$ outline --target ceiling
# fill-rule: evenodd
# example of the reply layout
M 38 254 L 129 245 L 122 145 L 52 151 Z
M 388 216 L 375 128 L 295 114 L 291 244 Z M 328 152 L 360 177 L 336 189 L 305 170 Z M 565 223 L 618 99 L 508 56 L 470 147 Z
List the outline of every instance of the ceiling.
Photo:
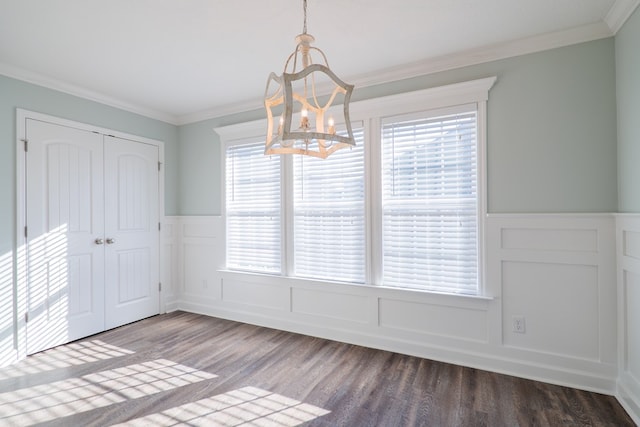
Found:
M 0 0 L 0 74 L 17 78 L 102 102 L 172 123 L 179 124 L 260 107 L 268 74 L 272 71 L 281 74 L 286 58 L 295 48 L 294 37 L 302 31 L 302 0 L 19 0 Z M 326 53 L 332 70 L 344 80 L 360 87 L 425 73 L 614 35 L 638 4 L 638 0 L 308 0 L 308 32 L 316 37 L 315 45 Z

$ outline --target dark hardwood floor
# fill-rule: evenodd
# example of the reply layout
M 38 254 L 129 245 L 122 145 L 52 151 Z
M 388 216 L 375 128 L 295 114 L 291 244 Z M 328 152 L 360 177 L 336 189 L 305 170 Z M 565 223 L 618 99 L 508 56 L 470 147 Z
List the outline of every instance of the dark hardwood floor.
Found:
M 613 397 L 387 352 L 182 312 L 176 312 L 151 318 L 34 355 L 19 364 L 0 370 L 0 425 L 103 426 L 123 423 L 134 426 L 201 425 L 288 426 L 299 425 L 322 426 L 634 426 L 633 422 Z

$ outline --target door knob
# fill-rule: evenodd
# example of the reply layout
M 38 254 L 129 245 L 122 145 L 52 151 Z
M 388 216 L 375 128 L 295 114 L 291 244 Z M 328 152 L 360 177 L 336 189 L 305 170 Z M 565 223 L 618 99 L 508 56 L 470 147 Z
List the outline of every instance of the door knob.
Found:
M 115 243 L 115 239 L 113 238 L 107 238 L 106 241 L 107 244 L 113 244 Z
M 94 241 L 96 245 L 102 245 L 104 242 L 102 238 L 96 238 Z

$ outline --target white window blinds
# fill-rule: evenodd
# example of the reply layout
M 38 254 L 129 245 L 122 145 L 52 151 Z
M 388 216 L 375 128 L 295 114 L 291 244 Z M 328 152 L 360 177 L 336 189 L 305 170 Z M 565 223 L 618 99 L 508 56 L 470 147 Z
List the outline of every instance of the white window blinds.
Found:
M 383 238 L 383 284 L 389 286 L 422 289 L 447 293 L 478 294 L 478 210 L 477 179 L 477 122 L 476 105 L 471 105 L 458 110 L 435 115 L 428 113 L 384 119 L 382 129 L 382 142 L 383 192 L 382 196 Z
M 281 273 L 281 205 L 280 156 L 264 156 L 264 142 L 250 144 L 229 146 L 226 150 L 226 244 L 227 266 L 236 269 L 274 273 Z
M 326 159 L 319 159 L 307 156 L 293 156 L 294 196 L 293 200 L 294 220 L 294 276 L 364 283 L 366 258 L 365 244 L 364 142 L 362 129 L 354 129 L 356 144 L 355 148 L 338 150 Z

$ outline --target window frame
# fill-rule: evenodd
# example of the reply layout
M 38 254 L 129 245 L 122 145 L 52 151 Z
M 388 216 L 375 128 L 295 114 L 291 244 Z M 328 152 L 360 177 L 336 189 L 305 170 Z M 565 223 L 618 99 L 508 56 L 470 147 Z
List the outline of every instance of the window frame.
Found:
M 227 169 L 227 164 L 228 158 L 226 154 L 228 148 L 250 145 L 260 147 L 260 143 L 253 138 L 246 140 L 239 140 L 232 144 L 228 144 L 224 151 L 222 160 L 224 173 L 221 180 L 224 205 L 225 255 L 225 265 L 228 266 L 227 241 L 228 225 L 227 221 L 229 220 L 227 206 L 227 191 L 228 182 L 226 181 Z M 284 222 L 282 208 L 283 210 L 282 181 L 282 166 L 280 166 L 278 174 L 280 183 L 279 218 L 279 235 L 280 241 L 282 241 L 283 233 L 283 224 Z M 284 254 L 282 253 L 283 247 L 280 242 L 280 254 L 279 271 L 257 270 L 246 268 L 229 268 L 237 271 L 260 272 L 273 275 L 281 275 L 282 273 L 283 262 L 282 262 Z M 282 164 L 282 159 L 280 159 L 280 164 Z
M 385 140 L 385 127 L 395 124 L 401 124 L 409 122 L 430 122 L 449 117 L 472 114 L 474 116 L 473 125 L 474 130 L 473 147 L 475 154 L 473 162 L 475 169 L 475 194 L 473 198 L 469 198 L 463 205 L 473 199 L 473 215 L 475 219 L 475 270 L 475 285 L 474 290 L 478 291 L 479 282 L 478 273 L 478 265 L 480 246 L 478 236 L 481 213 L 479 207 L 478 181 L 479 177 L 477 168 L 479 163 L 478 148 L 479 143 L 478 134 L 478 114 L 477 103 L 471 103 L 435 109 L 431 109 L 399 115 L 381 117 L 381 126 L 379 130 L 381 134 L 381 141 Z M 392 206 L 391 210 L 404 214 L 416 214 L 420 217 L 433 209 L 448 209 L 451 204 L 451 198 L 445 202 L 441 199 L 433 199 L 428 195 L 421 197 L 412 197 L 399 206 L 393 198 L 386 201 L 383 187 L 385 179 L 389 179 L 383 166 L 380 173 L 381 191 L 376 195 L 379 195 L 379 212 L 383 222 L 379 230 L 383 242 L 379 250 L 383 253 L 380 268 L 380 274 L 384 277 L 384 255 L 386 238 L 384 229 L 385 205 Z M 447 288 L 443 282 L 435 282 L 433 286 L 426 284 L 422 287 L 416 286 L 400 286 L 390 284 L 394 280 L 392 277 L 390 281 L 379 280 L 383 285 L 393 288 L 422 290 L 435 293 L 475 295 L 479 293 L 464 292 L 465 286 L 458 287 L 458 292 L 452 291 L 448 292 L 442 289 Z M 379 148 L 379 157 L 383 160 L 386 147 L 382 146 L 383 142 Z M 399 211 L 398 207 L 403 205 L 403 209 Z M 459 214 L 464 210 L 455 210 Z M 412 144 L 418 141 L 411 139 Z M 425 228 L 420 232 L 428 232 Z M 380 162 L 384 167 L 384 160 Z M 395 240 L 395 244 L 401 243 Z
M 485 260 L 486 256 L 485 221 L 487 214 L 487 170 L 486 166 L 487 126 L 487 106 L 490 90 L 497 78 L 493 76 L 485 78 L 370 99 L 351 103 L 350 113 L 352 122 L 363 122 L 365 151 L 364 155 L 365 217 L 365 283 L 357 286 L 370 286 L 378 288 L 387 288 L 382 283 L 382 159 L 382 121 L 387 117 L 438 110 L 460 105 L 473 104 L 477 106 L 477 208 L 478 283 L 477 294 L 459 294 L 464 297 L 481 297 L 487 295 Z M 280 276 L 309 281 L 332 282 L 325 279 L 304 278 L 293 276 L 293 207 L 292 194 L 293 160 L 285 155 L 282 164 L 281 186 L 282 190 L 282 267 Z M 221 138 L 221 204 L 223 223 L 226 227 L 226 211 L 225 176 L 226 150 L 228 146 L 263 139 L 266 127 L 263 119 L 213 129 Z M 433 290 L 391 287 L 395 290 L 432 293 L 439 293 Z M 459 295 L 451 292 L 446 295 Z
M 304 156 L 289 156 L 292 160 L 293 178 L 289 181 L 291 186 L 292 208 L 292 244 L 294 248 L 292 252 L 293 258 L 291 277 L 320 281 L 332 281 L 359 284 L 366 284 L 366 257 L 365 253 L 367 245 L 366 238 L 367 223 L 366 218 L 366 191 L 365 187 L 366 183 L 364 174 L 366 166 L 364 159 L 365 154 L 364 133 L 363 123 L 359 121 L 352 121 L 351 124 L 356 142 L 356 147 L 342 149 L 336 152 L 326 159 Z M 355 184 L 362 189 L 360 201 L 362 210 L 358 210 L 356 221 L 362 221 L 362 234 L 356 251 L 362 250 L 362 263 L 351 263 L 351 267 L 361 266 L 362 270 L 358 269 L 362 281 L 353 277 L 331 278 L 319 276 L 310 276 L 299 273 L 299 267 L 295 262 L 296 257 L 301 252 L 295 246 L 297 241 L 299 246 L 305 246 L 296 238 L 301 237 L 296 234 L 296 218 L 297 212 L 296 207 L 296 188 L 300 184 L 300 180 L 295 171 L 297 161 L 316 163 L 321 168 L 323 173 L 329 171 L 330 176 L 335 174 L 341 165 L 333 162 L 334 156 L 348 157 L 349 164 L 357 164 L 362 173 L 354 182 L 347 177 L 348 187 L 353 190 L 351 185 Z M 332 221 L 335 217 L 324 216 L 322 218 Z M 354 157 L 354 151 L 359 152 L 359 157 Z M 326 169 L 325 164 L 330 164 L 332 169 Z M 337 253 L 345 248 L 335 248 Z M 355 231 L 352 227 L 351 231 Z

